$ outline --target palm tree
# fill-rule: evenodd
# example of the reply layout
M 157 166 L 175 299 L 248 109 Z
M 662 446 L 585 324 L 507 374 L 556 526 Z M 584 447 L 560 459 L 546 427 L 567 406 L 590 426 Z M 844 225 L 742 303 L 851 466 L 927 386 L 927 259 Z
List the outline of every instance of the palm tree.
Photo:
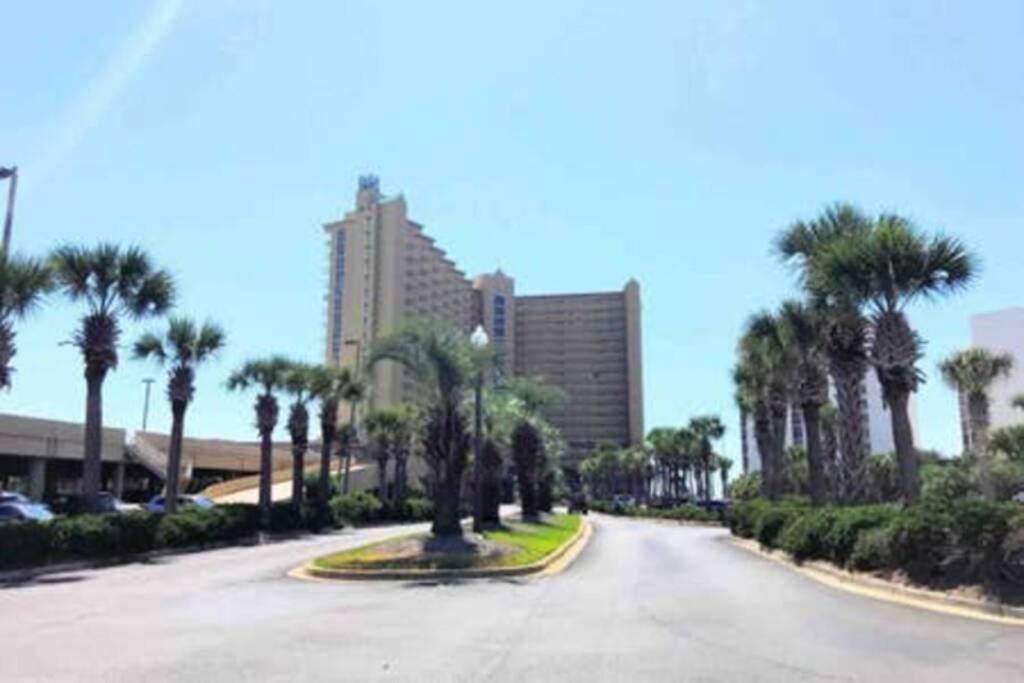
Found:
M 692 418 L 690 422 L 689 427 L 696 436 L 698 448 L 698 458 L 704 477 L 703 490 L 705 500 L 711 500 L 712 479 L 711 474 L 715 465 L 715 457 L 712 442 L 721 438 L 725 432 L 725 428 L 717 414 Z
M 293 461 L 292 476 L 292 505 L 299 509 L 303 503 L 304 481 L 304 456 L 308 448 L 309 418 L 308 404 L 314 397 L 314 372 L 311 365 L 293 361 L 283 375 L 283 389 L 293 397 L 289 410 L 289 417 L 287 426 L 291 441 Z
M 730 458 L 722 456 L 717 457 L 717 463 L 721 478 L 721 490 L 723 500 L 727 497 L 729 473 L 734 463 Z
M 838 411 L 833 403 L 826 403 L 819 411 L 819 424 L 821 433 L 822 455 L 824 465 L 827 497 L 833 500 L 839 500 L 838 484 L 839 480 L 838 463 Z
M 678 498 L 677 460 L 679 449 L 679 441 L 677 429 L 668 427 L 652 428 L 648 433 L 647 438 L 660 471 L 660 478 L 662 482 L 662 496 Z
M 547 384 L 540 377 L 516 377 L 506 381 L 500 390 L 510 393 L 513 398 L 517 420 L 512 432 L 512 449 L 524 518 L 536 518 L 539 512 L 548 507 L 553 479 L 547 479 L 548 474 L 553 477 L 554 460 L 547 448 L 549 439 L 544 438 L 549 426 L 541 416 L 542 410 L 562 403 L 565 399 L 565 394 L 560 388 Z M 539 490 L 545 486 L 549 487 L 547 491 Z
M 318 365 L 311 368 L 310 389 L 312 394 L 319 402 L 318 416 L 319 420 L 321 445 L 317 500 L 318 504 L 325 505 L 330 501 L 330 471 L 333 449 L 338 437 L 338 418 L 339 406 L 353 375 L 350 368 L 333 365 Z
M 11 256 L 0 249 L 0 390 L 11 388 L 13 370 L 11 363 L 16 353 L 14 322 L 27 316 L 38 306 L 44 295 L 52 289 L 53 283 L 52 272 L 45 262 L 35 259 Z
M 357 406 L 366 398 L 368 391 L 367 381 L 351 372 L 342 392 L 342 399 L 350 405 L 349 423 L 343 431 L 341 442 L 344 461 L 344 472 L 342 492 L 346 496 L 349 491 L 350 473 L 353 447 L 357 438 L 356 415 Z
M 468 419 L 463 409 L 463 399 L 486 361 L 483 356 L 470 342 L 468 336 L 456 328 L 439 321 L 409 321 L 391 335 L 379 339 L 370 352 L 370 366 L 383 361 L 397 362 L 412 373 L 429 394 L 428 404 L 424 410 L 423 456 L 431 472 L 434 506 L 432 533 L 438 536 L 457 536 L 463 534 L 460 519 L 461 486 L 471 442 Z
M 940 372 L 947 384 L 965 398 L 969 419 L 968 432 L 964 434 L 964 442 L 977 458 L 980 466 L 983 492 L 988 501 L 995 498 L 995 490 L 991 470 L 991 458 L 988 448 L 988 434 L 990 423 L 990 403 L 987 390 L 998 379 L 1008 377 L 1013 369 L 1013 358 L 1011 354 L 994 352 L 981 348 L 971 348 L 952 354 L 940 364 Z
M 117 346 L 121 333 L 121 319 L 139 320 L 164 314 L 172 306 L 175 290 L 173 281 L 167 272 L 155 268 L 147 254 L 134 246 L 126 249 L 112 244 L 101 244 L 96 247 L 61 246 L 52 253 L 50 264 L 57 284 L 69 299 L 86 303 L 87 311 L 72 339 L 83 357 L 87 390 L 82 486 L 86 509 L 95 509 L 101 481 L 102 424 L 102 385 L 109 371 L 116 368 L 118 360 Z
M 875 369 L 890 414 L 903 498 L 908 504 L 917 500 L 920 487 L 917 456 L 908 409 L 910 395 L 916 391 L 924 376 L 916 365 L 923 355 L 921 339 L 911 327 L 905 313 L 906 306 L 920 298 L 935 298 L 959 292 L 971 282 L 977 270 L 975 256 L 958 240 L 946 237 L 927 237 L 906 219 L 895 215 L 881 215 L 868 232 L 847 235 L 832 241 L 812 261 L 809 286 L 824 300 L 849 301 L 867 310 L 870 319 L 871 343 L 870 360 Z
M 825 503 L 826 493 L 822 440 L 820 426 L 820 410 L 827 404 L 829 396 L 829 386 L 823 342 L 823 319 L 820 313 L 802 302 L 788 301 L 783 303 L 778 314 L 783 340 L 793 357 L 794 371 L 794 397 L 800 407 L 804 425 L 808 472 L 808 484 L 811 500 L 815 506 Z
M 835 393 L 838 413 L 838 437 L 841 466 L 839 470 L 841 497 L 850 503 L 860 500 L 865 493 L 865 460 L 868 450 L 866 423 L 861 403 L 862 392 L 868 368 L 866 322 L 857 307 L 846 299 L 814 297 L 813 305 L 822 317 L 824 350 Z M 850 204 L 837 204 L 827 209 L 817 218 L 808 222 L 797 222 L 781 234 L 776 241 L 776 250 L 782 259 L 796 267 L 801 285 L 813 295 L 811 284 L 811 272 L 813 264 L 832 242 L 845 237 L 866 234 L 871 228 L 871 220 Z
M 387 467 L 390 460 L 395 459 L 395 472 L 393 492 L 390 499 L 393 509 L 397 510 L 400 502 L 399 479 L 405 473 L 400 471 L 400 463 L 404 470 L 404 461 L 407 456 L 415 424 L 415 412 L 405 404 L 391 407 L 379 408 L 369 413 L 363 421 L 372 443 L 374 456 L 378 465 L 378 497 L 383 502 L 388 502 L 387 489 Z
M 256 418 L 256 426 L 260 436 L 260 461 L 259 504 L 262 526 L 269 527 L 270 517 L 272 478 L 272 436 L 279 417 L 279 405 L 274 393 L 284 388 L 286 377 L 293 363 L 282 356 L 272 356 L 264 359 L 252 360 L 245 363 L 230 376 L 227 383 L 229 390 L 241 392 L 255 387 L 259 392 L 254 407 Z
M 145 333 L 134 343 L 133 356 L 138 360 L 152 358 L 161 366 L 168 366 L 168 378 L 167 393 L 171 406 L 172 424 L 168 452 L 166 483 L 165 508 L 168 513 L 175 512 L 179 494 L 185 414 L 195 395 L 195 375 L 197 368 L 217 353 L 226 344 L 226 335 L 219 325 L 209 322 L 198 325 L 192 319 L 184 317 L 172 317 L 165 332 L 161 334 Z

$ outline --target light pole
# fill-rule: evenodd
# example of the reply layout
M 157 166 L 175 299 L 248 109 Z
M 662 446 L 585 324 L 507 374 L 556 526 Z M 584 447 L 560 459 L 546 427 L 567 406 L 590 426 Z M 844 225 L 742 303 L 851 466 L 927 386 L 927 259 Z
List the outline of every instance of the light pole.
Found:
M 0 167 L 0 180 L 9 178 L 8 197 L 3 233 L 3 250 L 6 254 L 9 250 L 13 225 L 13 216 L 16 192 L 18 173 L 17 165 L 10 167 Z
M 145 385 L 145 392 L 142 425 L 142 432 L 146 432 L 148 420 L 149 405 L 151 389 L 151 386 L 155 380 L 152 378 L 146 378 L 142 380 Z
M 483 367 L 478 368 L 475 386 L 475 413 L 473 449 L 474 453 L 474 495 L 473 528 L 475 532 L 479 533 L 483 532 L 484 478 L 484 469 L 482 459 L 482 411 Z M 471 344 L 478 349 L 483 349 L 489 342 L 488 336 L 482 325 L 477 325 L 470 338 Z

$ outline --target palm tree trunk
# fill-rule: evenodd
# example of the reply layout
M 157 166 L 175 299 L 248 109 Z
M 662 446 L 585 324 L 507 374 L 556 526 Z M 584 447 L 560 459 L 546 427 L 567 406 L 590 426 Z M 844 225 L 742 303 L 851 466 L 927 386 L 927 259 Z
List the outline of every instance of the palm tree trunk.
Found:
M 986 501 L 994 501 L 996 497 L 995 488 L 992 473 L 992 466 L 991 455 L 988 448 L 989 408 L 988 397 L 983 393 L 969 395 L 967 400 L 970 425 L 972 451 L 979 465 L 982 492 Z
M 382 449 L 382 453 L 377 456 L 378 474 L 378 482 L 377 486 L 378 492 L 378 498 L 381 502 L 386 504 L 388 500 L 387 491 L 387 464 L 389 459 L 387 451 Z
M 823 453 L 820 426 L 820 405 L 815 402 L 806 402 L 801 405 L 805 433 L 809 488 L 812 505 L 822 505 L 826 499 Z
M 291 501 L 293 506 L 300 508 L 303 502 L 304 476 L 304 461 L 305 445 L 297 444 L 293 444 L 292 457 L 293 455 L 292 472 L 292 490 Z
M 860 501 L 864 495 L 865 461 L 867 450 L 865 430 L 865 420 L 861 404 L 861 393 L 865 373 L 846 367 L 837 361 L 831 364 L 831 373 L 835 387 L 839 426 L 839 468 L 838 466 L 840 496 L 843 502 L 852 503 Z
M 773 453 L 774 447 L 774 442 L 771 436 L 770 420 L 765 416 L 755 417 L 754 429 L 757 446 L 761 459 L 761 495 L 770 499 L 777 499 L 776 473 Z
M 260 471 L 258 504 L 260 513 L 261 526 L 265 529 L 270 525 L 272 474 L 272 446 L 271 431 L 261 430 L 260 435 L 261 439 L 260 448 Z
M 180 491 L 180 478 L 182 455 L 184 418 L 187 407 L 187 403 L 175 400 L 172 404 L 172 425 L 168 450 L 168 461 L 166 481 L 165 506 L 165 511 L 170 514 L 176 511 L 178 498 Z
M 355 426 L 355 415 L 356 407 L 355 402 L 351 402 L 350 415 L 348 434 L 344 442 L 344 463 L 343 495 L 349 494 L 350 478 L 350 474 L 352 455 L 352 446 L 356 437 Z
M 396 504 L 400 504 L 405 500 L 407 487 L 407 455 L 402 451 L 396 453 L 395 472 L 395 478 L 393 496 Z
M 318 487 L 318 503 L 322 505 L 328 505 L 330 497 L 330 470 L 334 435 L 329 427 L 321 422 L 321 434 L 320 465 Z
M 709 502 L 712 498 L 712 469 L 710 462 L 706 462 L 704 474 L 705 476 L 705 500 Z
M 102 430 L 102 386 L 106 372 L 86 371 L 87 392 L 83 466 L 82 473 L 82 488 L 85 510 L 96 511 L 101 484 Z
M 901 388 L 886 391 L 886 399 L 890 409 L 892 427 L 896 453 L 900 474 L 901 487 L 905 504 L 913 504 L 918 500 L 920 488 L 918 465 L 918 457 L 915 449 L 912 428 L 908 414 L 909 392 Z

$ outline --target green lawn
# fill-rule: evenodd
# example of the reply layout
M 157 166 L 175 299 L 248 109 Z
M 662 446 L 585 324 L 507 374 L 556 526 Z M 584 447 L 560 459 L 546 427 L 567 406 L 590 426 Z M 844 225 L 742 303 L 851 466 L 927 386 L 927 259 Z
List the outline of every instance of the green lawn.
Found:
M 313 563 L 317 568 L 370 570 L 377 569 L 436 569 L 503 568 L 524 566 L 537 562 L 555 551 L 572 538 L 580 527 L 581 519 L 578 515 L 555 514 L 547 516 L 540 523 L 509 522 L 503 528 L 485 532 L 484 537 L 489 541 L 505 547 L 507 552 L 496 556 L 480 556 L 471 548 L 437 551 L 425 551 L 408 555 L 408 543 L 413 540 L 427 540 L 429 535 L 408 536 L 385 541 L 317 558 Z

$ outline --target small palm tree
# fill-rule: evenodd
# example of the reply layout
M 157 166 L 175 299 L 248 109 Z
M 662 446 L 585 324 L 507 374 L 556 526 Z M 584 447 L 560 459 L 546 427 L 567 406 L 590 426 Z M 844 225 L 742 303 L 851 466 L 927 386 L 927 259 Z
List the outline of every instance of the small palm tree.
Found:
M 371 440 L 373 453 L 378 465 L 378 497 L 383 502 L 391 501 L 393 509 L 397 510 L 397 504 L 400 500 L 398 491 L 399 461 L 407 456 L 411 439 L 414 429 L 414 413 L 408 406 L 400 405 L 391 407 L 379 408 L 369 413 L 364 420 L 364 425 Z M 395 459 L 395 475 L 392 495 L 389 500 L 387 488 L 387 468 L 391 459 Z
M 211 322 L 198 325 L 190 318 L 174 317 L 169 320 L 168 329 L 161 334 L 145 333 L 135 343 L 132 354 L 136 360 L 153 359 L 162 366 L 168 366 L 167 394 L 171 405 L 172 425 L 168 451 L 165 504 L 167 513 L 175 512 L 180 488 L 180 480 L 185 414 L 195 395 L 195 374 L 198 367 L 217 353 L 226 344 L 226 335 L 221 327 Z
M 312 367 L 310 381 L 311 394 L 320 402 L 318 414 L 321 436 L 320 467 L 318 481 L 317 497 L 319 505 L 326 505 L 330 497 L 330 470 L 334 447 L 338 433 L 338 417 L 339 407 L 352 376 L 351 369 L 334 365 L 321 365 Z
M 1013 369 L 1013 356 L 1007 353 L 997 353 L 981 348 L 970 348 L 953 354 L 942 362 L 939 367 L 943 378 L 949 386 L 960 393 L 966 400 L 968 416 L 968 431 L 963 442 L 970 445 L 970 449 L 978 459 L 981 471 L 982 487 L 987 499 L 994 500 L 995 491 L 992 479 L 990 454 L 988 450 L 988 434 L 990 423 L 990 403 L 987 390 L 998 379 L 1008 377 Z
M 662 496 L 678 499 L 679 495 L 678 474 L 678 462 L 679 442 L 677 430 L 669 427 L 660 427 L 649 430 L 647 437 L 647 441 L 650 445 L 654 457 L 660 471 L 660 478 L 662 485 Z
M 725 428 L 718 416 L 714 415 L 694 417 L 690 422 L 689 428 L 694 434 L 697 440 L 698 458 L 704 477 L 703 490 L 705 499 L 709 501 L 711 497 L 712 481 L 711 474 L 715 465 L 715 457 L 712 442 L 722 438 L 725 432 Z
M 428 392 L 429 399 L 423 415 L 423 456 L 431 472 L 434 506 L 432 533 L 438 536 L 461 535 L 460 510 L 461 487 L 471 442 L 468 419 L 463 409 L 463 400 L 485 361 L 471 343 L 467 335 L 456 328 L 439 321 L 409 321 L 393 334 L 378 340 L 370 354 L 370 365 L 386 361 L 397 362 L 411 372 Z
M 357 406 L 366 399 L 368 391 L 368 384 L 362 377 L 350 372 L 342 392 L 342 399 L 349 404 L 350 409 L 349 422 L 344 432 L 341 441 L 344 463 L 343 494 L 348 494 L 349 490 L 350 474 L 353 447 L 355 443 L 357 435 L 356 416 Z
M 292 362 L 282 356 L 273 356 L 263 359 L 248 361 L 230 375 L 227 384 L 230 391 L 245 391 L 253 387 L 259 391 L 254 407 L 257 429 L 260 436 L 260 460 L 259 505 L 262 525 L 266 528 L 270 521 L 272 478 L 272 455 L 273 449 L 272 436 L 279 417 L 279 407 L 275 392 L 282 390 Z
M 875 369 L 890 414 L 903 499 L 910 504 L 918 499 L 920 486 L 917 455 L 908 408 L 910 395 L 916 391 L 924 376 L 916 365 L 923 355 L 921 339 L 908 322 L 905 311 L 907 305 L 921 298 L 933 299 L 957 293 L 968 286 L 977 272 L 976 258 L 960 241 L 946 237 L 928 237 L 906 219 L 896 215 L 881 215 L 868 231 L 834 240 L 811 262 L 810 287 L 824 300 L 851 302 L 866 310 L 870 317 L 871 335 L 870 360 Z
M 0 390 L 11 388 L 13 369 L 11 363 L 16 353 L 14 322 L 25 317 L 37 307 L 44 295 L 52 289 L 53 281 L 51 270 L 45 262 L 35 259 L 11 256 L 0 249 Z
M 728 495 L 728 483 L 730 471 L 734 463 L 729 457 L 719 456 L 717 460 L 718 469 L 720 473 L 722 498 L 725 499 Z
M 87 392 L 82 486 L 86 509 L 95 509 L 101 482 L 102 415 L 102 385 L 109 371 L 117 367 L 118 357 L 117 345 L 121 334 L 121 322 L 123 318 L 139 320 L 164 314 L 172 306 L 175 290 L 170 274 L 154 267 L 148 255 L 140 249 L 133 247 L 125 249 L 113 244 L 101 244 L 97 247 L 63 246 L 53 252 L 50 263 L 57 284 L 69 299 L 86 303 L 87 311 L 71 341 L 78 347 L 84 361 Z
M 283 388 L 292 398 L 287 426 L 291 441 L 293 462 L 292 475 L 292 505 L 300 508 L 303 502 L 304 482 L 304 456 L 308 448 L 309 420 L 308 404 L 313 398 L 313 371 L 310 365 L 294 361 L 287 369 L 283 378 Z

